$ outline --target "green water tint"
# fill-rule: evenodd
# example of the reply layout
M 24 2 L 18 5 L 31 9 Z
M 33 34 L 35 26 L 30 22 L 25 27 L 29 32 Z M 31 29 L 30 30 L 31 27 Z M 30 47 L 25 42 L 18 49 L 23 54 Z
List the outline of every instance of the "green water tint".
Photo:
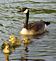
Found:
M 41 3 L 47 4 L 45 3 L 49 4 L 52 3 L 56 3 L 56 2 L 52 1 L 54 2 L 37 2 L 28 0 L 26 1 L 20 1 L 14 2 L 10 2 L 10 4 L 13 3 L 30 3 L 34 4 L 38 3 L 42 4 Z M 7 2 L 7 4 L 8 4 L 8 3 Z
M 39 9 L 38 6 L 36 10 L 36 8 L 29 8 L 30 12 L 34 13 L 35 14 L 39 14 L 44 13 L 48 14 L 52 13 L 56 13 L 56 10 L 52 9 Z M 17 10 L 15 9 L 20 10 L 20 6 L 12 7 L 13 6 L 6 7 L 6 6 L 5 4 L 4 9 L 2 9 L 3 7 L 0 8 L 2 10 L 8 11 L 9 9 L 12 13 L 16 13 L 12 11 L 8 8 L 10 8 L 15 10 Z M 16 4 L 17 4 L 17 3 L 16 2 Z M 5 10 L 6 9 L 8 10 Z
M 34 13 L 35 14 L 39 14 L 44 13 L 48 14 L 52 13 L 56 13 L 56 10 L 51 9 L 53 10 L 49 9 L 42 9 L 36 8 L 38 9 L 30 8 L 29 7 L 30 12 Z M 16 9 L 20 9 L 19 5 L 18 7 L 17 5 Z
M 52 13 L 56 13 L 56 10 L 44 9 L 31 9 L 30 11 L 35 14 L 39 14 L 44 13 L 48 14 Z

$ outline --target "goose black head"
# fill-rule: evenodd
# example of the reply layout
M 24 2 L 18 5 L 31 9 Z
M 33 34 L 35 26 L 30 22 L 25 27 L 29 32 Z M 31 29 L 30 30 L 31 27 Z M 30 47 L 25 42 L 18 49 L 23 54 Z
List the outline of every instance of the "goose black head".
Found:
M 22 12 L 26 14 L 30 11 L 29 10 L 27 7 L 22 7 L 24 8 L 21 8 L 19 12 Z

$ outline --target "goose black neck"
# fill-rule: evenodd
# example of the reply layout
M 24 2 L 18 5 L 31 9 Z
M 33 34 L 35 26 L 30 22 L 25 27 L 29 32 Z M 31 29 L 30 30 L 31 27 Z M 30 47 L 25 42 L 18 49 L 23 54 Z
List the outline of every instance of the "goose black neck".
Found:
M 27 14 L 26 12 L 26 18 L 24 27 L 27 29 L 28 29 L 28 25 L 29 15 L 29 9 Z

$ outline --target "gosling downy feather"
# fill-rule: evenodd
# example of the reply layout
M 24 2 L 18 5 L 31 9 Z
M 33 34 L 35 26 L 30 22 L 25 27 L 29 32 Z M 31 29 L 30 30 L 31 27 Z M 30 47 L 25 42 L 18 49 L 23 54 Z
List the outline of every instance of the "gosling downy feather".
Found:
M 3 52 L 3 53 L 8 54 L 12 53 L 11 52 L 11 48 L 10 44 L 6 41 L 4 41 L 1 47 L 1 48 Z

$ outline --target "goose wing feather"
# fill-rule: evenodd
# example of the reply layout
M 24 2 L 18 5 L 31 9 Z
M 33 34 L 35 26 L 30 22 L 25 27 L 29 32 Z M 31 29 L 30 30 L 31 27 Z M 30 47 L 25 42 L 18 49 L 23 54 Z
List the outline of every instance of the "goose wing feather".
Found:
M 45 25 L 43 21 L 36 21 L 38 22 L 33 22 L 28 24 L 28 30 L 33 30 L 37 31 L 43 28 L 44 28 Z

